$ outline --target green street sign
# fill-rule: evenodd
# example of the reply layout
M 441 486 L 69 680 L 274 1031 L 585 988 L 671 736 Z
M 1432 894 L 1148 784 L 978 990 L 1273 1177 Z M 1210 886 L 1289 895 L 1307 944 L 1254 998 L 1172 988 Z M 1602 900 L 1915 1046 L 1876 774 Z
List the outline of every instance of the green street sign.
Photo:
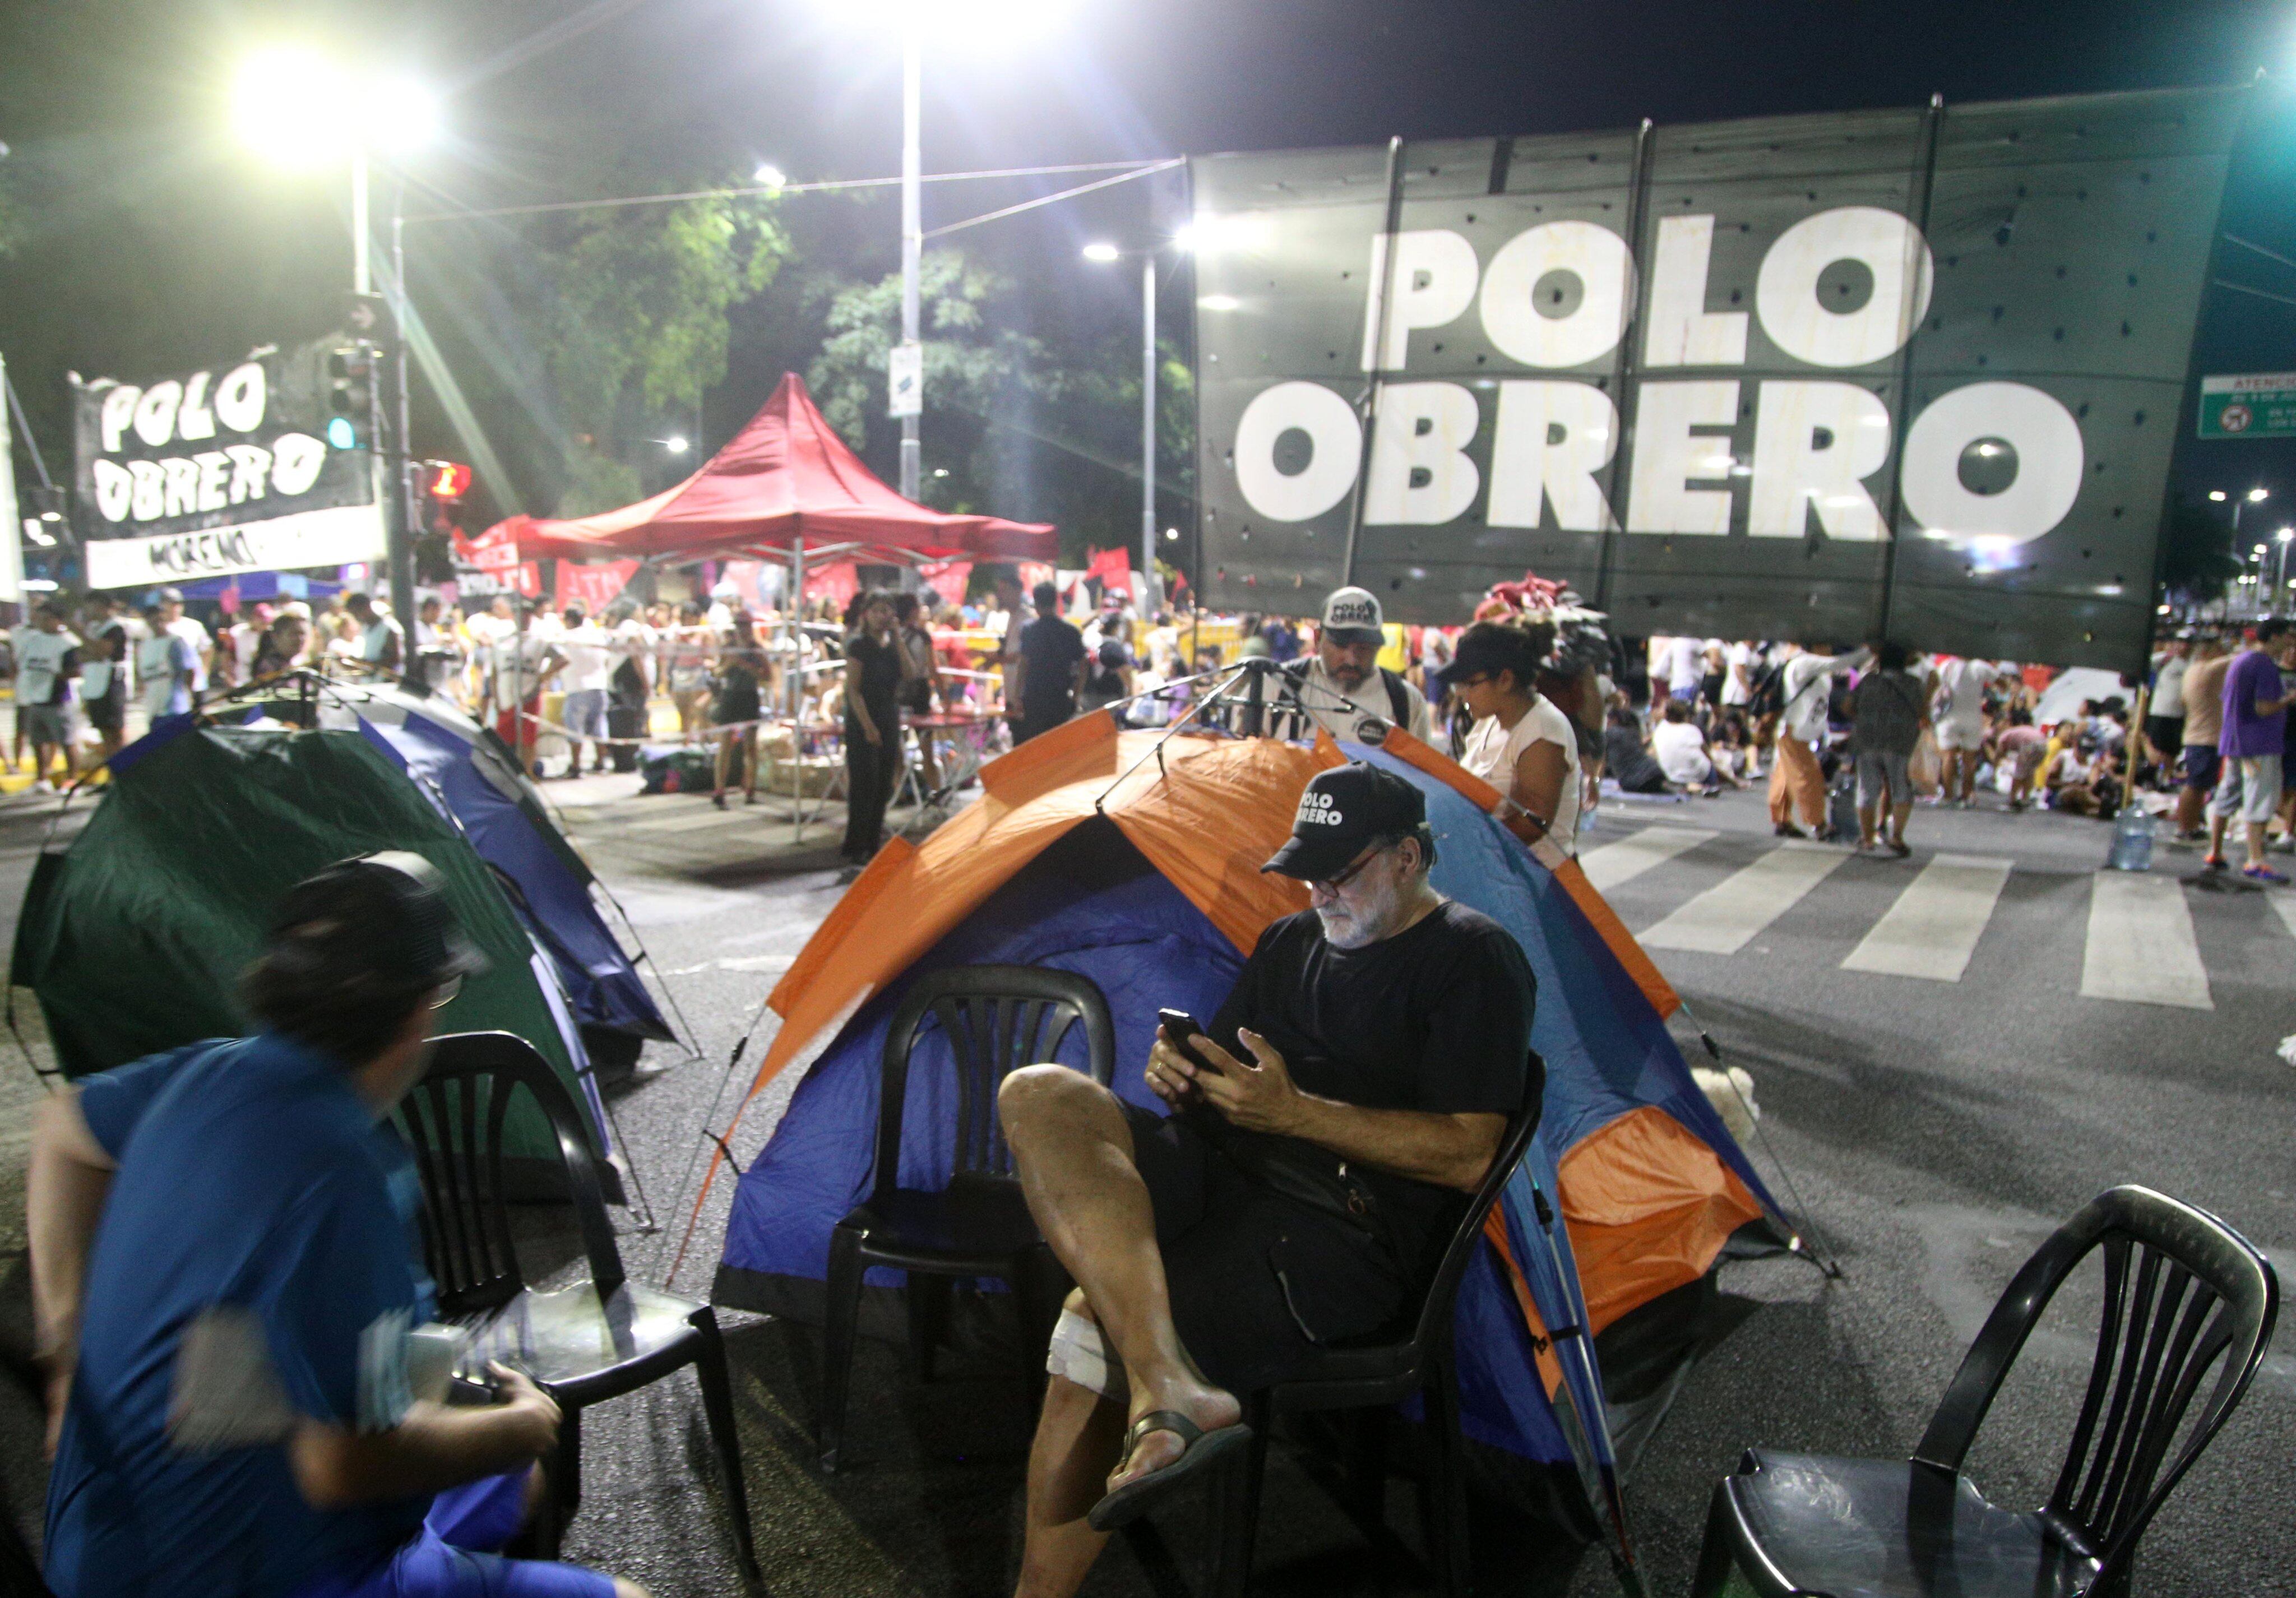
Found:
M 2202 381 L 2197 436 L 2202 439 L 2296 437 L 2296 373 L 2206 375 Z

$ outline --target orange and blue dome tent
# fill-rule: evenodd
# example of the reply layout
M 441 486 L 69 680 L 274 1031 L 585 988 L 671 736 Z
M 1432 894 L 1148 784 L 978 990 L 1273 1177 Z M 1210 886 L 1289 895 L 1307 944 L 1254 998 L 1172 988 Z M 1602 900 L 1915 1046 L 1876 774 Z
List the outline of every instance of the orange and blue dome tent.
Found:
M 1780 1209 L 1697 1086 L 1665 1023 L 1679 1000 L 1575 864 L 1547 845 L 1526 845 L 1496 816 L 1501 796 L 1445 757 L 1398 731 L 1380 748 L 1120 731 L 1104 713 L 1078 718 L 984 767 L 984 795 L 918 846 L 890 843 L 838 904 L 767 999 L 782 1020 L 750 1092 L 793 1067 L 806 1069 L 781 1121 L 737 1184 L 712 1296 L 718 1304 L 818 1322 L 832 1229 L 870 1187 L 882 1051 L 892 1012 L 910 981 L 953 964 L 1040 963 L 1090 977 L 1107 996 L 1118 1034 L 1118 1093 L 1160 1111 L 1139 1076 L 1162 1006 L 1214 1012 L 1265 926 L 1308 905 L 1303 885 L 1259 870 L 1290 831 L 1300 789 L 1317 770 L 1362 758 L 1401 774 L 1423 791 L 1438 844 L 1434 887 L 1503 923 L 1521 942 L 1538 982 L 1532 1041 L 1547 1063 L 1545 1114 L 1530 1155 L 1504 1196 L 1458 1298 L 1456 1344 L 1464 1426 L 1488 1477 L 1538 1469 L 1577 1481 L 1587 1512 L 1567 1520 L 1631 1561 L 1619 1488 L 1619 1449 L 1647 1438 L 1699 1340 L 1685 1330 L 1712 1299 L 1711 1272 L 1733 1244 L 1777 1247 L 1790 1233 Z M 928 1035 L 911 1062 L 899 1180 L 904 1186 L 939 1187 L 951 1168 L 955 1116 L 954 1068 L 938 1035 Z M 898 1271 L 877 1270 L 865 1284 L 862 1327 L 897 1339 L 906 1325 Z

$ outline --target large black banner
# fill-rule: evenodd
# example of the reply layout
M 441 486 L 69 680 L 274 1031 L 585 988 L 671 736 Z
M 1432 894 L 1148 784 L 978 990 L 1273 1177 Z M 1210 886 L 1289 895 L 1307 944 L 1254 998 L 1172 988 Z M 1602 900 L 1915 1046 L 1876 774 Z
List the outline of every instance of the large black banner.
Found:
M 324 566 L 376 559 L 383 553 L 383 528 L 369 448 L 332 448 L 325 438 L 327 341 L 293 351 L 258 350 L 241 361 L 138 385 L 109 379 L 76 382 L 75 529 L 85 542 L 89 583 L 98 588 L 137 586 L 235 572 Z
M 1626 631 L 1851 643 L 1887 633 L 1922 648 L 2059 664 L 2132 665 L 2145 637 L 2168 467 L 2242 91 L 2206 89 L 1790 118 L 1606 134 L 1214 157 L 1193 161 L 1204 592 L 1216 605 L 1303 614 L 1343 580 L 1374 587 L 1396 619 L 1458 623 L 1491 582 L 1531 570 L 1570 582 Z

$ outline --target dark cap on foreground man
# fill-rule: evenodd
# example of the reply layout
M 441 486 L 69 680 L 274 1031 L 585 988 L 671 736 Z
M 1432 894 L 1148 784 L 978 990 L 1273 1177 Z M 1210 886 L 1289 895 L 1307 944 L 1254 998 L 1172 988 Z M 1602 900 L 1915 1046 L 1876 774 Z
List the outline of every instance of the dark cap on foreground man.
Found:
M 1419 790 L 1395 774 L 1359 762 L 1318 774 L 1302 792 L 1292 836 L 1263 868 L 1308 882 L 1312 907 L 1268 926 L 1204 1035 L 1184 1041 L 1161 1033 L 1146 1062 L 1146 1082 L 1172 1112 L 1160 1118 L 1062 1066 L 1032 1066 L 1008 1078 L 999 1108 L 1033 1216 L 1078 1284 L 1052 1340 L 1049 1385 L 1029 1460 L 1021 1598 L 1064 1598 L 1076 1591 L 1112 1530 L 1244 1440 L 1239 1396 L 1303 1370 L 1324 1346 L 1384 1332 L 1415 1313 L 1431 1263 L 1497 1150 L 1507 1120 L 1539 1086 L 1526 1080 L 1535 982 L 1521 948 L 1502 927 L 1430 887 L 1434 843 Z
M 430 1291 L 414 1255 L 420 1188 L 407 1151 L 382 1120 L 423 1072 L 434 1014 L 484 963 L 455 922 L 438 869 L 414 853 L 388 851 L 336 864 L 290 889 L 242 990 L 256 1034 L 195 1044 L 89 1078 L 40 1106 L 27 1192 L 35 1305 L 50 1381 L 54 1455 L 46 1519 L 46 1580 L 62 1598 L 126 1594 L 269 1598 L 644 1598 L 631 1585 L 570 1566 L 506 1562 L 492 1555 L 522 1524 L 537 1461 L 556 1443 L 557 1405 L 521 1374 L 496 1367 L 504 1402 L 454 1409 L 410 1393 L 406 1334 L 434 1317 Z

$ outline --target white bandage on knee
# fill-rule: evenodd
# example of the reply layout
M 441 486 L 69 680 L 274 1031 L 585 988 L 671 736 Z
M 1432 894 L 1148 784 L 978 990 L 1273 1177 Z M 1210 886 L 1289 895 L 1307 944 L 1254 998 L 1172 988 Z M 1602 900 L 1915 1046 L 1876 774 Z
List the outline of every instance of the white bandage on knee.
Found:
M 1103 1334 L 1095 1322 L 1072 1309 L 1063 1308 L 1055 1326 L 1048 1348 L 1046 1367 L 1049 1373 L 1109 1399 L 1122 1403 L 1129 1393 L 1122 1364 L 1111 1359 Z

